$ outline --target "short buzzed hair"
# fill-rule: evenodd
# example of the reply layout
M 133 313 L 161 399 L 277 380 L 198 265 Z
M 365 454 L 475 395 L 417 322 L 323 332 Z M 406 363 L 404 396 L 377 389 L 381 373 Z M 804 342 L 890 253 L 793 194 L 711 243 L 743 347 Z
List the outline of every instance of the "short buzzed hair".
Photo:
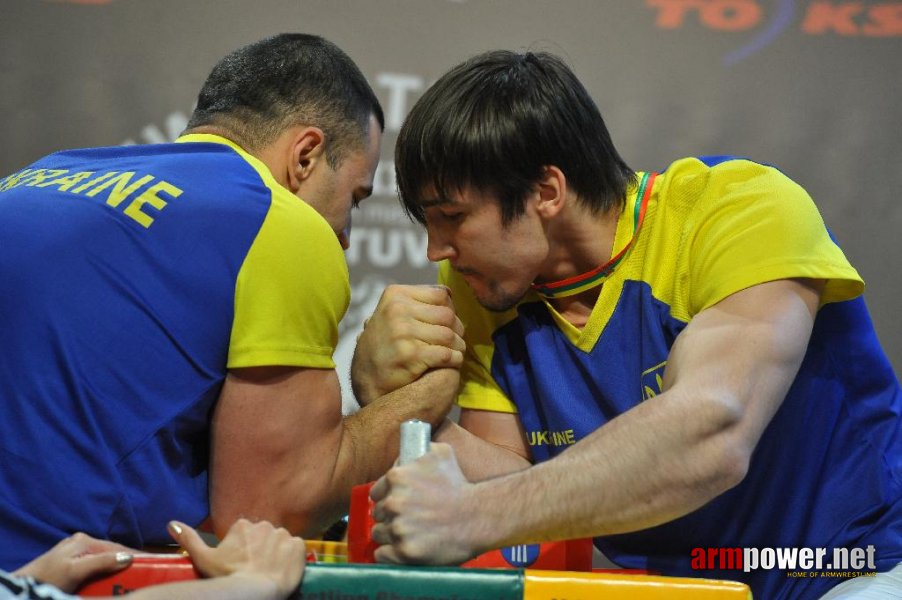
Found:
M 380 126 L 384 128 L 383 110 L 376 96 L 356 64 L 336 45 L 318 36 L 306 34 L 280 34 L 243 47 L 228 54 L 213 68 L 199 94 L 197 104 L 188 124 L 188 130 L 207 125 L 221 126 L 233 133 L 247 150 L 255 151 L 274 141 L 286 128 L 300 124 L 316 126 L 323 130 L 326 138 L 326 159 L 333 168 L 337 167 L 348 153 L 364 147 L 368 137 L 370 116 L 374 115 Z

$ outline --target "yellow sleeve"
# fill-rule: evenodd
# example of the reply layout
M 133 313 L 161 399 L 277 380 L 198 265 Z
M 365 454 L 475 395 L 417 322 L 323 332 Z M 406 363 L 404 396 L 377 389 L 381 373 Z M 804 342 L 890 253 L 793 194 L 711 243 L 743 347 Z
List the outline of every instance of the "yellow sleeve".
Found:
M 467 346 L 461 371 L 461 386 L 457 401 L 458 405 L 462 408 L 484 410 L 516 414 L 517 410 L 513 402 L 504 394 L 491 375 L 491 365 L 494 348 L 491 335 L 497 328 L 516 314 L 515 310 L 500 314 L 494 314 L 481 307 L 465 282 L 450 267 L 446 260 L 439 264 L 439 283 L 447 286 L 451 289 L 456 311 L 465 328 L 464 340 Z
M 338 340 L 338 324 L 348 307 L 350 292 L 347 265 L 339 242 L 327 222 L 311 207 L 274 182 L 266 181 L 273 194 L 271 207 L 238 275 L 235 294 L 235 312 L 228 357 L 228 368 L 274 365 L 319 368 L 334 368 L 333 354 Z
M 863 293 L 863 281 L 831 238 L 820 214 L 806 191 L 774 168 L 743 160 L 734 160 L 717 165 L 710 170 L 687 227 L 688 244 L 689 306 L 693 315 L 729 295 L 757 284 L 786 278 L 807 278 L 828 280 L 820 303 L 836 302 L 853 298 Z

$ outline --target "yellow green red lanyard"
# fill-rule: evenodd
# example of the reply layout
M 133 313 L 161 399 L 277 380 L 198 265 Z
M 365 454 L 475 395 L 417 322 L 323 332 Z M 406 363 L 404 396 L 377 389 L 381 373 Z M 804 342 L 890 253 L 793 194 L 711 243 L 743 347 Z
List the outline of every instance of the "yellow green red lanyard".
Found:
M 644 219 L 647 207 L 656 173 L 645 173 L 641 179 L 637 195 L 639 201 L 634 204 L 634 225 L 633 236 L 617 255 L 604 264 L 588 272 L 550 283 L 532 284 L 532 288 L 540 295 L 548 299 L 565 297 L 575 295 L 602 284 L 622 260 L 638 235 L 642 223 Z

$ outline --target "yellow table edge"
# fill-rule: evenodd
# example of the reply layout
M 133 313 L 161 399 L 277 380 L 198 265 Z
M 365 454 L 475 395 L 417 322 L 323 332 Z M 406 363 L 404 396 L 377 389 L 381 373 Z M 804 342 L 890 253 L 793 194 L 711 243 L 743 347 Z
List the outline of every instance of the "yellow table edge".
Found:
M 739 582 L 704 579 L 655 576 L 649 575 L 592 573 L 532 570 L 527 569 L 524 574 L 524 600 L 579 600 L 603 597 L 607 600 L 629 599 L 636 600 L 751 600 L 752 595 L 748 586 Z

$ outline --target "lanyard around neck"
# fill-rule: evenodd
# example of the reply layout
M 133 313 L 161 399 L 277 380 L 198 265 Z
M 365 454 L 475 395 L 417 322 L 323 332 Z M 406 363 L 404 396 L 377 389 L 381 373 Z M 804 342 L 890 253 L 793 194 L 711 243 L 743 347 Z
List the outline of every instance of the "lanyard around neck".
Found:
M 558 281 L 540 284 L 532 284 L 532 288 L 541 296 L 547 299 L 567 297 L 578 294 L 601 285 L 612 273 L 625 256 L 628 250 L 637 237 L 645 216 L 646 210 L 656 173 L 646 173 L 642 176 L 636 196 L 637 200 L 634 204 L 633 217 L 634 228 L 632 237 L 616 256 L 612 257 L 608 262 L 587 272 Z

